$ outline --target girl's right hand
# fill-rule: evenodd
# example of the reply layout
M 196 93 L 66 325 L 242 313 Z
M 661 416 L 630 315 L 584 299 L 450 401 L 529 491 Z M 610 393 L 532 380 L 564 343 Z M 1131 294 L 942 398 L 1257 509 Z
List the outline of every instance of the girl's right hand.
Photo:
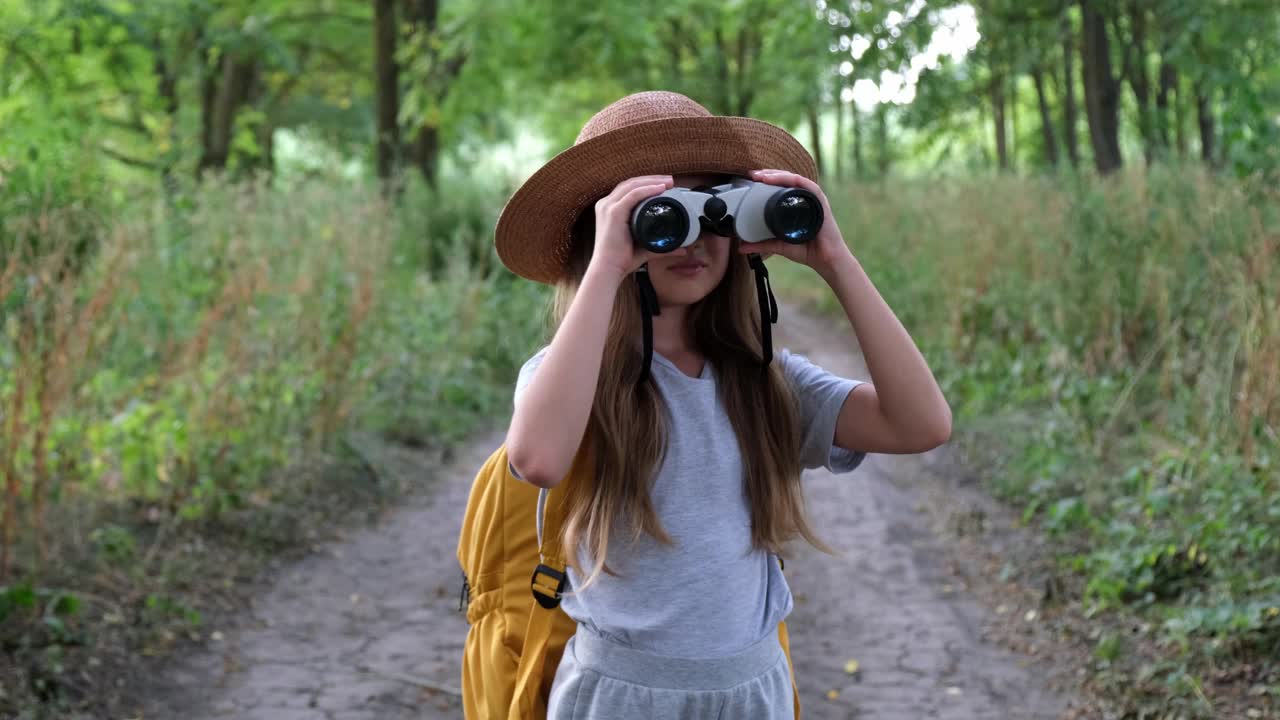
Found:
M 657 255 L 635 245 L 631 234 L 630 225 L 631 214 L 635 207 L 644 200 L 662 193 L 675 185 L 671 175 L 649 175 L 631 178 L 620 182 L 610 194 L 595 203 L 595 241 L 593 253 L 588 266 L 588 271 L 606 272 L 621 280 Z

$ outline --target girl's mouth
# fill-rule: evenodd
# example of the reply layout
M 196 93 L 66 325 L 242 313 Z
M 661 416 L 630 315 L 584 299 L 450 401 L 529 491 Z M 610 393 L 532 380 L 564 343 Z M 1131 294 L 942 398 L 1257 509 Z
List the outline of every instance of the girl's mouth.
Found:
M 668 270 L 683 277 L 693 277 L 700 273 L 700 271 L 706 267 L 706 264 L 700 261 L 690 261 L 668 266 Z

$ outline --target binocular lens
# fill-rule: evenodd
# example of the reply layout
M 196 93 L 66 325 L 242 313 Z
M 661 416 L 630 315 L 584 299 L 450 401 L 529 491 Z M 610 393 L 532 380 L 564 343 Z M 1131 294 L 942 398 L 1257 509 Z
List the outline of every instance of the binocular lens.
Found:
M 766 208 L 766 223 L 777 237 L 791 243 L 803 243 L 811 240 L 823 223 L 823 211 L 816 197 L 807 191 L 794 189 L 779 194 Z
M 633 227 L 635 240 L 651 251 L 661 253 L 677 249 L 685 240 L 689 231 L 689 219 L 685 210 L 679 203 L 665 199 L 657 199 L 646 203 L 640 210 Z

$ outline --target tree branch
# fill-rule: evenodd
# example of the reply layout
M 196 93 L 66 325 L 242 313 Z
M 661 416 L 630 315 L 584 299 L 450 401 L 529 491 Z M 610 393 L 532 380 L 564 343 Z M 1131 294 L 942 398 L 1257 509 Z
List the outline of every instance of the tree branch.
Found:
M 159 165 L 153 162 L 128 156 L 104 145 L 98 148 L 104 154 L 113 159 L 130 166 L 152 171 L 156 171 L 160 169 Z
M 104 122 L 113 127 L 124 130 L 145 135 L 149 132 L 145 125 L 135 116 L 128 120 L 121 119 L 104 114 L 101 117 Z M 127 101 L 134 102 L 136 99 L 128 95 L 120 96 Z
M 272 116 L 274 112 L 293 89 L 298 85 L 305 73 L 306 62 L 311 50 L 310 46 L 304 46 L 299 52 L 298 72 L 291 75 L 285 81 L 267 100 L 263 106 L 268 117 Z
M 1121 48 L 1122 62 L 1120 76 L 1113 80 L 1117 87 L 1129 81 L 1133 67 L 1133 45 L 1132 38 L 1125 38 L 1118 17 L 1112 17 L 1110 25 L 1115 41 Z
M 49 85 L 49 77 L 45 70 L 41 67 L 35 57 L 19 45 L 16 38 L 9 43 L 10 57 L 17 56 L 24 60 L 45 87 Z M 7 70 L 8 60 L 6 60 L 6 72 Z
M 371 24 L 373 18 L 340 13 L 319 11 L 313 11 L 291 15 L 285 15 L 277 16 L 266 21 L 266 27 L 272 28 L 287 24 L 298 24 L 330 20 L 335 20 L 363 26 Z
M 446 85 L 451 83 L 460 73 L 469 58 L 469 53 L 465 50 L 461 50 L 445 63 L 444 72 L 444 78 Z

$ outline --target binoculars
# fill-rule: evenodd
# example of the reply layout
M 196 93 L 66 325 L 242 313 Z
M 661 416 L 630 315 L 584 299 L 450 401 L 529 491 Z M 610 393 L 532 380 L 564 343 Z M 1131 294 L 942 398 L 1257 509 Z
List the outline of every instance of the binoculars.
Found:
M 726 237 L 737 237 L 745 242 L 759 242 L 776 238 L 792 244 L 802 244 L 814 238 L 824 222 L 824 214 L 820 200 L 807 190 L 760 183 L 744 178 L 735 178 L 730 182 L 712 187 L 702 186 L 692 189 L 676 187 L 641 202 L 632 210 L 631 233 L 636 245 L 656 253 L 667 253 L 694 243 L 703 230 Z

